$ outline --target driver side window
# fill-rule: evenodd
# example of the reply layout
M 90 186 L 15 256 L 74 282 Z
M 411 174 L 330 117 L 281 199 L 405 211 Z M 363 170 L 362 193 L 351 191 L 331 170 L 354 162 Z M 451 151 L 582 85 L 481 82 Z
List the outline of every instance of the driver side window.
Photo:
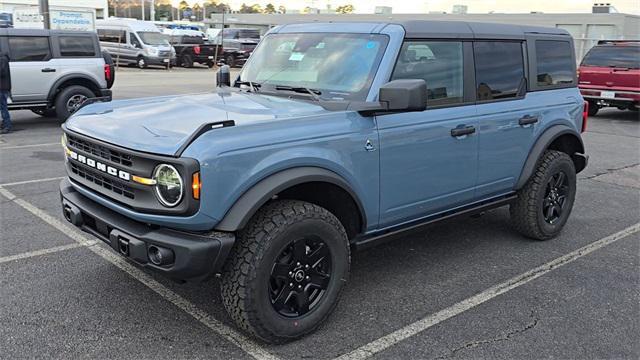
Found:
M 142 46 L 136 35 L 133 33 L 129 33 L 130 39 L 131 44 L 136 48 L 142 48 Z
M 428 106 L 438 106 L 459 104 L 463 102 L 463 43 L 459 41 L 408 41 L 403 44 L 397 63 L 390 80 L 403 79 L 424 79 L 428 85 Z

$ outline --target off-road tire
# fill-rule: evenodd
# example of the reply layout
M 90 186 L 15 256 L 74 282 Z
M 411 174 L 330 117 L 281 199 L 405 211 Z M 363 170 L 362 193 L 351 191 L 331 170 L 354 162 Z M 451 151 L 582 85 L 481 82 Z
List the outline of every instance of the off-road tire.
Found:
M 89 89 L 83 86 L 79 85 L 74 85 L 62 89 L 56 97 L 55 104 L 55 109 L 57 118 L 61 121 L 65 121 L 73 112 L 69 111 L 67 107 L 67 104 L 70 99 L 75 96 L 82 96 L 87 98 L 87 99 L 95 97 L 95 94 Z
M 518 191 L 518 196 L 515 202 L 510 205 L 510 216 L 513 227 L 522 234 L 530 238 L 538 240 L 548 240 L 558 235 L 564 226 L 571 212 L 575 198 L 576 188 L 576 176 L 574 163 L 566 153 L 553 150 L 547 150 L 538 161 L 534 172 L 523 188 Z M 551 224 L 546 221 L 542 211 L 548 183 L 551 177 L 560 171 L 564 172 L 568 181 L 568 192 L 562 212 L 555 223 Z
M 180 65 L 184 68 L 192 68 L 194 64 L 193 60 L 190 55 L 185 55 L 181 58 Z
M 227 55 L 225 59 L 226 65 L 227 65 L 231 68 L 235 68 L 237 64 L 236 63 L 236 57 L 233 55 Z
M 324 208 L 307 202 L 290 200 L 279 200 L 266 205 L 256 213 L 245 228 L 239 233 L 231 253 L 224 266 L 221 282 L 221 290 L 223 303 L 229 315 L 241 329 L 268 343 L 282 343 L 296 339 L 316 330 L 335 308 L 349 273 L 350 259 L 350 250 L 346 233 L 342 225 L 336 217 Z M 280 252 L 298 235 L 303 232 L 314 232 L 322 236 L 330 251 L 332 264 L 331 276 L 326 292 L 314 309 L 299 317 L 288 318 L 278 313 L 271 304 L 268 288 L 273 263 Z
M 589 102 L 588 115 L 591 116 L 595 116 L 598 112 L 600 110 L 600 106 L 595 102 L 591 101 Z

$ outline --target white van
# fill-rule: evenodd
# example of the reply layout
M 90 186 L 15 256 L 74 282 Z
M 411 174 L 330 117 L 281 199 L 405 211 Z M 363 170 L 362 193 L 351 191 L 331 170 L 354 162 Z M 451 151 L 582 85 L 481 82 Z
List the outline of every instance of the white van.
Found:
M 175 65 L 176 58 L 175 51 L 168 41 L 167 37 L 160 31 L 156 25 L 151 22 L 143 21 L 132 19 L 110 18 L 108 20 L 96 20 L 96 27 L 101 47 L 105 50 L 109 52 L 115 61 L 121 64 L 134 64 L 140 68 L 145 68 L 150 65 L 171 66 Z

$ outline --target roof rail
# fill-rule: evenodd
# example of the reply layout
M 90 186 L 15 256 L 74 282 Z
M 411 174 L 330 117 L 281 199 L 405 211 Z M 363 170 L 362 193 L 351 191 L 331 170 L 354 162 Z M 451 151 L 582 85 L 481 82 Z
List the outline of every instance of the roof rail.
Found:
M 600 40 L 596 43 L 599 45 L 608 44 L 617 44 L 632 43 L 636 43 L 640 44 L 640 40 Z

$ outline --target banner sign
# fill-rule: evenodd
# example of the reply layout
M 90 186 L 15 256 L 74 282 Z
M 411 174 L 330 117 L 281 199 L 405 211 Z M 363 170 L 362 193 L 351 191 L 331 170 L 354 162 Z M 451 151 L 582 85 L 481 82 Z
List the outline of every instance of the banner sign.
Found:
M 51 29 L 60 30 L 95 31 L 95 14 L 91 11 L 80 11 L 58 10 L 52 9 L 50 12 Z M 43 29 L 43 18 L 39 13 L 38 8 L 33 7 L 14 9 L 14 28 L 30 28 Z

